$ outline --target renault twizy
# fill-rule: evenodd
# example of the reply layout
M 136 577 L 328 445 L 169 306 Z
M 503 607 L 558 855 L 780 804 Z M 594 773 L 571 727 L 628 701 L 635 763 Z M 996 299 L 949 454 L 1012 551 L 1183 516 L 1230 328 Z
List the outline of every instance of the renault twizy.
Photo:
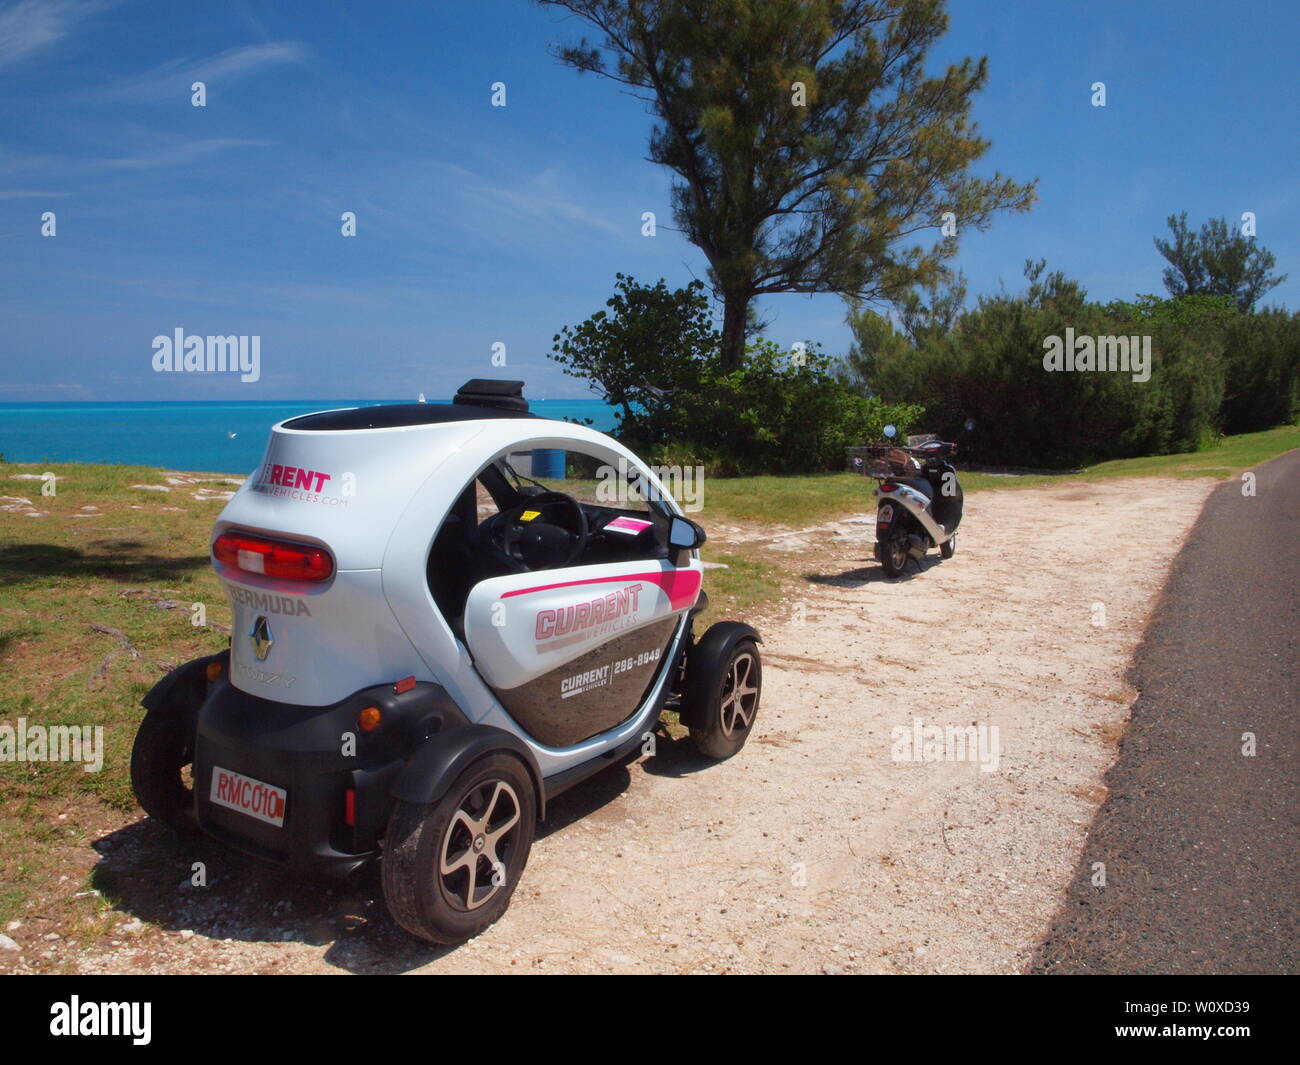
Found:
M 396 405 L 325 411 L 276 424 L 261 463 L 218 516 L 211 545 L 212 564 L 233 606 L 231 648 L 176 668 L 147 694 L 130 766 L 134 793 L 148 815 L 182 832 L 200 831 L 254 857 L 295 870 L 344 876 L 378 859 L 388 908 L 405 930 L 448 945 L 475 936 L 503 914 L 528 858 L 536 826 L 554 795 L 641 749 L 671 699 L 699 750 L 713 760 L 736 754 L 752 730 L 762 689 L 758 633 L 748 625 L 724 620 L 695 639 L 692 619 L 706 606 L 698 550 L 705 532 L 684 514 L 652 470 L 618 442 L 585 426 L 540 418 L 529 411 L 519 382 L 470 381 L 449 404 Z

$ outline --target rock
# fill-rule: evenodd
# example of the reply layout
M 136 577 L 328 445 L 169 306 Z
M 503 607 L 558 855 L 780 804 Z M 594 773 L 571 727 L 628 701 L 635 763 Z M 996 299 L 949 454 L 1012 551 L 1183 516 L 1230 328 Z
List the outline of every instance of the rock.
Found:
M 823 966 L 822 971 L 824 975 L 844 975 L 844 970 L 841 966 L 827 963 Z
M 138 934 L 144 930 L 143 922 L 139 918 L 135 918 L 121 926 L 121 930 L 129 934 Z
M 61 935 L 56 932 L 51 932 L 44 935 L 43 939 L 48 942 L 53 942 L 61 939 Z
M 0 934 L 0 951 L 17 952 L 21 949 L 17 943 L 13 939 L 6 935 Z
M 129 486 L 135 489 L 150 491 L 167 493 L 171 491 L 170 487 L 163 485 L 155 485 L 136 484 Z

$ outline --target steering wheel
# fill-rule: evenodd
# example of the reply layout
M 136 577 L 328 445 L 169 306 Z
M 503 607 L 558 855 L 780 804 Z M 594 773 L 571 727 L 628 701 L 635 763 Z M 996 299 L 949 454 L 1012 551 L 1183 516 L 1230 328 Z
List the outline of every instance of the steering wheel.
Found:
M 514 570 L 519 571 L 569 565 L 580 557 L 589 539 L 587 514 L 575 498 L 560 492 L 549 491 L 526 497 L 525 502 L 500 512 L 487 520 L 483 528 L 487 541 Z

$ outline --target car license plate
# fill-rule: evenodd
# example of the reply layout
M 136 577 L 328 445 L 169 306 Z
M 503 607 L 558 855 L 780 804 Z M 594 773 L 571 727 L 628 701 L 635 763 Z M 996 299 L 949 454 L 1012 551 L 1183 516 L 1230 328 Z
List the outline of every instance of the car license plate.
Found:
M 214 803 L 239 812 L 277 827 L 283 827 L 288 791 L 214 765 L 209 799 Z

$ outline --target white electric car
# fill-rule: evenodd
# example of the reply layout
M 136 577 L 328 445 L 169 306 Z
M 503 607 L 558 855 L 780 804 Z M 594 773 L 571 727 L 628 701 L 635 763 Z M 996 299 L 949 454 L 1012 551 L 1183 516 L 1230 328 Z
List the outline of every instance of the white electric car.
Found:
M 231 649 L 178 667 L 148 693 L 130 767 L 136 797 L 147 814 L 181 831 L 202 831 L 250 855 L 292 869 L 345 875 L 378 858 L 389 911 L 408 932 L 435 942 L 456 944 L 477 934 L 503 914 L 524 867 L 548 798 L 640 750 L 671 699 L 701 753 L 717 760 L 739 751 L 753 726 L 762 684 L 757 631 L 739 622 L 720 622 L 695 639 L 691 620 L 705 605 L 698 548 L 705 538 L 643 462 L 615 440 L 586 427 L 531 415 L 518 382 L 470 381 L 450 404 L 418 404 L 335 410 L 294 418 L 274 426 L 262 463 L 223 510 L 213 531 L 212 563 L 233 607 Z

